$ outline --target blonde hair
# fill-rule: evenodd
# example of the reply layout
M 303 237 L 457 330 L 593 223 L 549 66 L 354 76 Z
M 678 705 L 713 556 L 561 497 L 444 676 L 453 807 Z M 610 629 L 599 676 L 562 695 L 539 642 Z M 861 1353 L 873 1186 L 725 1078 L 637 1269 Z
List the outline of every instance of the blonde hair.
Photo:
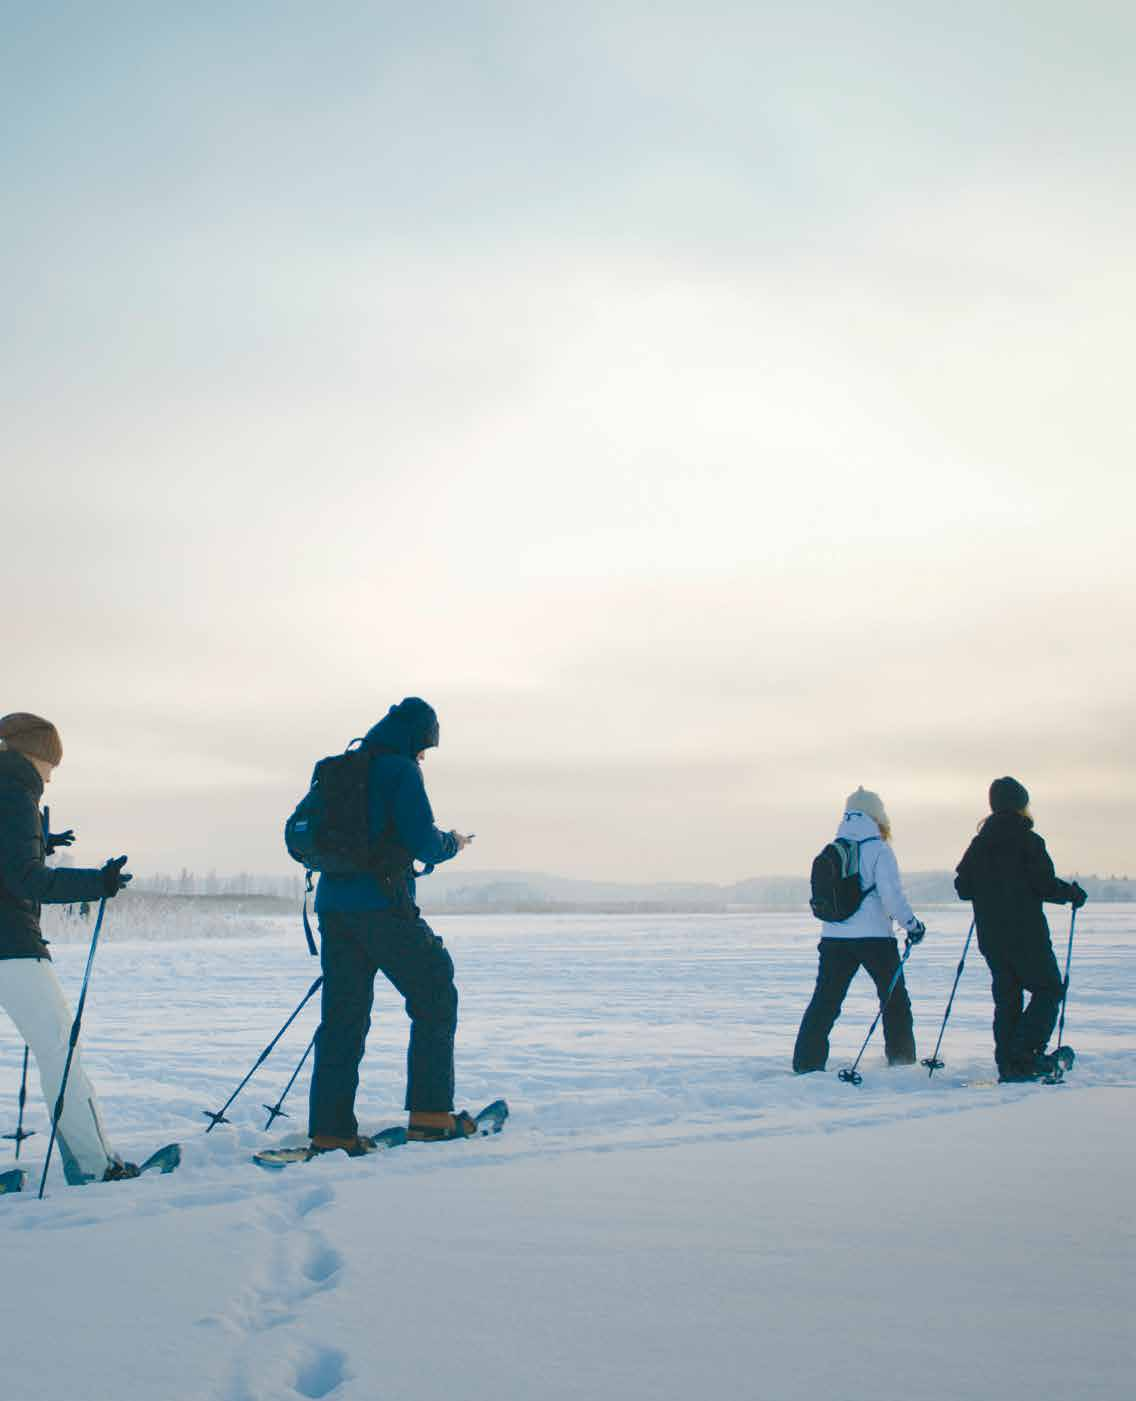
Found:
M 887 843 L 891 842 L 892 834 L 890 822 L 877 822 L 882 840 Z

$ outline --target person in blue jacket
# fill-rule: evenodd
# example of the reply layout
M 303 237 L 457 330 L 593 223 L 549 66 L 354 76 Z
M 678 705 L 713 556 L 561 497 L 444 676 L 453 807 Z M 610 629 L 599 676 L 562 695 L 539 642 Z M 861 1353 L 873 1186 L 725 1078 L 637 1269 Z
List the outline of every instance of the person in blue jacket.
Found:
M 426 750 L 439 744 L 439 724 L 434 708 L 415 696 L 396 704 L 364 737 L 363 746 L 371 756 L 368 796 L 370 838 L 396 842 L 407 854 L 407 864 L 393 880 L 371 873 L 320 875 L 315 904 L 321 934 L 322 1002 L 310 1096 L 309 1133 L 315 1150 L 363 1152 L 354 1105 L 373 1001 L 375 977 L 380 971 L 402 995 L 411 1022 L 407 1068 L 408 1137 L 420 1141 L 447 1140 L 477 1132 L 469 1113 L 454 1114 L 454 1048 L 458 1001 L 452 958 L 415 906 L 415 883 L 411 857 L 429 869 L 457 855 L 471 839 L 455 831 L 443 832 L 436 826 L 420 768 Z

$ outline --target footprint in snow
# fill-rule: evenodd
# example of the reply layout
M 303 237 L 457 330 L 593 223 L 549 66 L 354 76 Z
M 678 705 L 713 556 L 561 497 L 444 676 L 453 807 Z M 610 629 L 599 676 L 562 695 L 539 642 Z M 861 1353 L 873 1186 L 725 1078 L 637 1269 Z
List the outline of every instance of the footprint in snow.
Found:
M 314 1285 L 327 1288 L 342 1266 L 342 1258 L 335 1249 L 322 1240 L 314 1239 L 303 1268 L 305 1278 Z
M 334 1191 L 328 1185 L 322 1184 L 307 1193 L 297 1202 L 296 1213 L 301 1219 L 306 1217 L 312 1212 L 333 1202 L 335 1198 Z
M 342 1384 L 346 1377 L 345 1355 L 336 1349 L 317 1348 L 299 1365 L 293 1386 L 298 1395 L 317 1401 L 330 1395 Z

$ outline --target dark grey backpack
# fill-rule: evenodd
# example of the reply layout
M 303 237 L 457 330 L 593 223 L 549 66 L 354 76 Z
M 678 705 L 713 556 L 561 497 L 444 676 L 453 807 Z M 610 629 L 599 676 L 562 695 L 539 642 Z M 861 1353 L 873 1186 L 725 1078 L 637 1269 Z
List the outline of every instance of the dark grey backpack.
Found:
M 860 878 L 860 848 L 864 843 L 838 837 L 823 848 L 814 860 L 811 870 L 811 890 L 810 907 L 815 917 L 827 923 L 841 923 L 851 917 L 860 907 L 866 895 L 876 888 L 874 884 L 864 890 Z

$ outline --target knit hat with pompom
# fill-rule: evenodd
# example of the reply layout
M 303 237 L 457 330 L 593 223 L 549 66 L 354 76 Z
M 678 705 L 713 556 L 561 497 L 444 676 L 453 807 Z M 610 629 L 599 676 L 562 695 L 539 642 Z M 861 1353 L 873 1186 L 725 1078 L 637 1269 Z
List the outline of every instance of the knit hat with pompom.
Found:
M 890 822 L 882 798 L 876 793 L 860 786 L 846 800 L 844 809 L 846 813 L 856 811 L 863 813 L 875 820 L 879 826 L 890 828 Z

